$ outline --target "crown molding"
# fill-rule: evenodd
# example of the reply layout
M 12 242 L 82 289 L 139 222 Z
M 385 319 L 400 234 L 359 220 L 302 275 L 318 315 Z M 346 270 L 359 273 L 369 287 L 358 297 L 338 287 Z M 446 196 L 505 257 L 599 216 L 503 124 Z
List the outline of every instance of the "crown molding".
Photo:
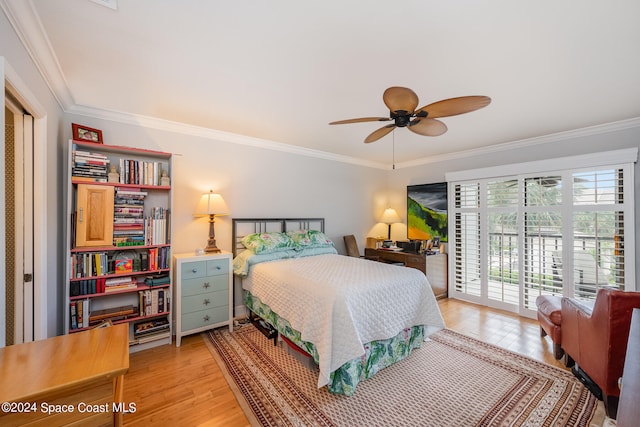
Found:
M 64 111 L 72 114 L 149 128 L 169 132 L 236 144 L 251 146 L 259 148 L 333 161 L 380 169 L 387 169 L 388 165 L 380 163 L 308 148 L 228 132 L 151 117 L 78 105 L 74 105 Z
M 493 145 L 479 148 L 423 158 L 396 164 L 397 169 L 417 166 L 483 155 L 521 148 L 528 147 L 595 135 L 613 132 L 640 127 L 640 117 L 610 123 L 556 133 Z
M 539 160 L 482 168 L 460 171 L 453 171 L 445 174 L 445 179 L 447 182 L 456 181 L 464 181 L 509 176 L 514 176 L 523 174 L 558 171 L 563 169 L 570 165 L 572 169 L 588 168 L 617 165 L 621 165 L 629 163 L 635 163 L 638 158 L 638 147 L 628 148 L 601 152 L 560 157 L 544 160 Z
M 69 89 L 59 63 L 40 19 L 31 0 L 0 0 L 0 5 L 21 42 L 48 86 L 61 108 L 65 110 L 74 104 L 74 100 Z

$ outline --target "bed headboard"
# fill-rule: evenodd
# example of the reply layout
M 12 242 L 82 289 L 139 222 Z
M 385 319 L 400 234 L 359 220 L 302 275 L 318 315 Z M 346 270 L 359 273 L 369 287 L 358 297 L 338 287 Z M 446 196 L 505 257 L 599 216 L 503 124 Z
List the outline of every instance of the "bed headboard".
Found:
M 300 230 L 316 230 L 324 232 L 324 218 L 232 218 L 232 231 L 233 253 L 234 258 L 245 249 L 241 242 L 242 238 L 249 234 L 264 232 L 282 232 Z

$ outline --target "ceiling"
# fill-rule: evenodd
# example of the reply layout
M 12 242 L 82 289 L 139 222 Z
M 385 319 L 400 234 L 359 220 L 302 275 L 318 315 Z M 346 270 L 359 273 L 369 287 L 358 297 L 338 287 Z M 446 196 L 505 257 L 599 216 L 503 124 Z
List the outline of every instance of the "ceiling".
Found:
M 508 148 L 520 142 L 621 122 L 637 125 L 640 114 L 640 3 L 636 0 L 610 2 L 577 0 L 522 2 L 502 0 L 488 2 L 417 0 L 398 2 L 364 0 L 308 2 L 289 0 L 229 2 L 185 0 L 0 0 L 0 4 L 42 71 L 65 111 L 127 121 L 170 124 L 186 132 L 210 130 L 216 138 L 306 152 L 378 167 L 388 167 L 392 161 L 400 165 Z M 332 120 L 389 115 L 381 96 L 389 86 L 406 86 L 417 92 L 420 106 L 446 98 L 469 95 L 486 95 L 492 98 L 490 106 L 474 112 L 443 119 L 450 131 L 439 137 L 420 136 L 401 128 L 372 144 L 363 144 L 364 137 L 385 123 L 364 123 L 328 126 Z M 103 6 L 117 3 L 116 9 Z

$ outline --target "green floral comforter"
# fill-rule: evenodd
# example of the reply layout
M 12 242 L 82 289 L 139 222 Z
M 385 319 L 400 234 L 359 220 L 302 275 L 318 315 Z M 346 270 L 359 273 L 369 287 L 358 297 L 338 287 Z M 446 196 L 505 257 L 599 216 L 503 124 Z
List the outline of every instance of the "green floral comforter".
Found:
M 354 394 L 357 384 L 361 381 L 370 378 L 382 369 L 408 356 L 414 348 L 419 348 L 425 338 L 424 326 L 420 325 L 404 330 L 394 337 L 385 340 L 373 341 L 364 345 L 365 354 L 346 363 L 331 373 L 328 388 L 331 393 L 349 396 Z M 302 340 L 300 332 L 292 328 L 288 321 L 279 316 L 249 292 L 244 291 L 245 304 L 250 310 L 273 326 L 278 332 L 305 351 L 318 363 L 319 357 L 317 350 L 313 344 Z

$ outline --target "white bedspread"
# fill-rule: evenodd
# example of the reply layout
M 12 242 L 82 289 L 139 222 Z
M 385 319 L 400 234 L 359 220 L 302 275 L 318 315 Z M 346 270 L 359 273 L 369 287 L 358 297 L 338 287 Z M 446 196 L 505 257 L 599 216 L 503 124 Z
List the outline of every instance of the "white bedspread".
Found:
M 300 258 L 266 262 L 252 266 L 248 276 L 243 281 L 243 288 L 251 292 L 280 316 L 288 320 L 292 327 L 301 332 L 303 340 L 314 343 L 320 356 L 318 387 L 326 385 L 332 372 L 348 361 L 364 354 L 363 344 L 371 341 L 391 338 L 407 327 L 424 324 L 427 336 L 445 327 L 437 302 L 426 278 L 419 270 L 340 255 L 329 254 Z

